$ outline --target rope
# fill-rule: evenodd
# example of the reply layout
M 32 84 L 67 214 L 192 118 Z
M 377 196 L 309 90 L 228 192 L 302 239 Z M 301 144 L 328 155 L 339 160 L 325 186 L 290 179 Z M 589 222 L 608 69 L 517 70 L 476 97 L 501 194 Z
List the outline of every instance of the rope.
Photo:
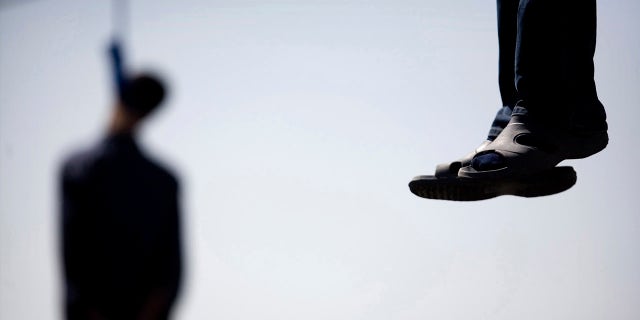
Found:
M 109 53 L 115 90 L 118 97 L 122 97 L 123 90 L 127 80 L 126 70 L 126 66 L 123 54 L 124 43 L 126 43 L 129 28 L 128 5 L 128 0 L 112 0 L 112 17 L 113 31 L 111 42 L 109 46 Z
M 112 14 L 113 34 L 114 38 L 119 39 L 122 43 L 126 42 L 129 31 L 129 5 L 128 0 L 112 0 Z

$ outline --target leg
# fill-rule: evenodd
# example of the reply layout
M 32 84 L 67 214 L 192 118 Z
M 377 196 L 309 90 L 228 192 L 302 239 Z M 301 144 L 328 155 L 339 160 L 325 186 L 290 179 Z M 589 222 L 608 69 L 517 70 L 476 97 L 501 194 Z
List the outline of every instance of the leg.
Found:
M 521 106 L 532 116 L 551 126 L 571 126 L 571 121 L 579 119 L 586 126 L 602 126 L 605 122 L 604 108 L 598 99 L 595 86 L 593 58 L 595 50 L 596 36 L 596 0 L 520 0 L 517 23 L 518 27 L 515 63 L 515 80 Z M 522 113 L 519 107 L 518 114 Z
M 517 24 L 518 0 L 497 0 L 498 33 L 499 47 L 499 86 L 503 107 L 499 109 L 493 121 L 486 140 L 480 146 L 470 153 L 458 160 L 448 163 L 439 164 L 436 168 L 436 176 L 443 178 L 446 177 L 457 177 L 459 168 L 469 165 L 475 154 L 485 149 L 499 134 L 506 126 L 510 119 L 512 111 L 517 101 L 517 95 L 514 80 L 514 68 L 515 62 L 514 55 L 516 47 Z
M 515 60 L 514 57 L 516 47 L 517 25 L 518 0 L 497 0 L 498 33 L 499 45 L 499 86 L 503 108 L 498 111 L 490 129 L 488 136 L 488 140 L 493 141 L 507 124 L 510 119 L 512 110 L 517 101 L 517 93 L 514 81 Z
M 527 147 L 507 151 L 509 156 L 522 154 L 524 157 L 516 157 L 516 167 L 533 170 L 533 174 L 523 175 L 519 172 L 510 170 L 514 162 L 508 162 L 495 145 L 513 145 L 515 138 L 512 132 L 521 133 L 512 128 L 520 126 L 517 111 L 527 112 L 522 102 L 517 102 L 524 98 L 519 91 L 546 93 L 545 86 L 550 77 L 552 81 L 558 80 L 553 73 L 563 69 L 567 58 L 549 61 L 553 54 L 546 57 L 537 55 L 547 53 L 549 43 L 540 40 L 537 45 L 530 38 L 534 36 L 541 39 L 547 36 L 551 38 L 557 37 L 553 30 L 555 23 L 550 26 L 544 26 L 546 17 L 534 14 L 527 5 L 535 0 L 528 1 L 514 0 L 497 0 L 499 48 L 499 80 L 501 97 L 504 107 L 497 113 L 487 140 L 476 151 L 456 162 L 438 165 L 435 176 L 418 176 L 409 183 L 410 190 L 421 198 L 466 201 L 487 199 L 506 194 L 528 197 L 551 195 L 569 189 L 576 181 L 575 171 L 570 167 L 554 167 L 562 157 L 547 159 L 544 153 L 535 153 L 533 159 L 527 152 Z M 561 40 L 555 42 L 554 47 L 562 48 L 563 45 L 575 46 L 575 54 L 583 54 L 587 51 L 570 42 L 566 43 Z M 589 33 L 580 29 L 584 27 L 578 24 L 569 26 L 569 30 L 573 28 L 575 33 Z M 542 76 L 535 86 L 527 86 L 527 79 Z M 530 23 L 523 17 L 531 17 L 538 24 L 542 24 L 543 29 Z M 565 2 L 573 0 L 540 0 L 550 5 L 552 1 L 566 1 L 560 5 L 570 6 Z M 573 67 L 576 71 L 574 75 L 584 74 L 582 67 Z M 550 13 L 560 18 L 567 10 Z M 585 86 L 572 91 L 578 96 Z M 572 52 L 559 49 L 560 56 Z M 477 161 L 481 163 L 486 169 L 476 167 Z M 512 118 L 512 107 L 517 106 Z M 585 141 L 578 139 L 578 146 Z M 592 79 L 593 67 L 591 62 L 591 81 Z M 550 118 L 558 118 L 555 112 Z M 547 105 L 540 105 L 539 111 Z M 600 107 L 599 102 L 592 105 Z M 482 179 L 466 179 L 479 177 Z
M 515 78 L 518 102 L 513 112 L 511 121 L 491 145 L 473 159 L 471 166 L 461 169 L 459 175 L 465 177 L 498 177 L 535 174 L 552 168 L 563 160 L 587 157 L 602 150 L 608 142 L 605 110 L 597 97 L 593 76 L 594 70 L 593 61 L 596 25 L 595 0 L 520 0 L 517 21 L 517 39 L 515 55 Z

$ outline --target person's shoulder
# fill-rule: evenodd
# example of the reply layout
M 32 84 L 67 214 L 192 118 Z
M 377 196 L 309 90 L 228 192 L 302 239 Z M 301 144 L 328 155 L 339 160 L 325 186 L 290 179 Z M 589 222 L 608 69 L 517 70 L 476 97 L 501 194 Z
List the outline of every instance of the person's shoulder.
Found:
M 95 171 L 105 154 L 104 148 L 100 142 L 93 145 L 78 148 L 68 154 L 64 159 L 62 163 L 61 172 L 63 176 L 68 179 L 80 179 L 88 176 L 94 171 Z
M 171 167 L 155 158 L 146 157 L 149 166 L 153 171 L 155 176 L 156 176 L 168 185 L 172 186 L 173 188 L 177 188 L 179 185 L 179 180 L 178 176 Z

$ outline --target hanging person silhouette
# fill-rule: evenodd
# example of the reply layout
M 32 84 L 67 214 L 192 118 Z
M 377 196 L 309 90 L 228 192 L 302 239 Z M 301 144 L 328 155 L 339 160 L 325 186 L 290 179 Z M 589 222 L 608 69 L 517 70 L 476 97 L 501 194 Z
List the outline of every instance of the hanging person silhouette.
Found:
M 460 160 L 438 165 L 434 176 L 417 176 L 409 185 L 413 193 L 424 198 L 455 200 L 480 200 L 508 194 L 529 197 L 554 194 L 570 188 L 576 181 L 575 171 L 570 167 L 556 167 L 562 160 L 586 158 L 604 149 L 608 143 L 607 126 L 605 110 L 596 93 L 593 59 L 596 41 L 596 0 L 498 0 L 499 74 L 499 85 L 503 106 L 496 115 L 487 139 L 475 150 Z
M 65 310 L 67 319 L 167 319 L 178 293 L 182 267 L 179 204 L 179 184 L 175 176 L 143 152 L 137 142 L 136 134 L 139 128 L 158 108 L 165 96 L 165 87 L 158 78 L 149 74 L 141 74 L 128 79 L 123 69 L 118 47 L 114 47 L 112 52 L 118 93 L 105 137 L 91 148 L 74 153 L 64 163 L 61 175 L 61 223 L 62 257 L 66 289 Z

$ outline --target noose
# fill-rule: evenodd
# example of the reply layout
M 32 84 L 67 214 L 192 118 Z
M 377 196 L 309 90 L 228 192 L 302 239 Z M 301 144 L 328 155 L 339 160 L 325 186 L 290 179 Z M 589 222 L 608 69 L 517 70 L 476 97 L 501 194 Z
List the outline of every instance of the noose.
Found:
M 121 99 L 125 87 L 127 82 L 126 66 L 123 54 L 124 48 L 124 44 L 126 39 L 128 28 L 128 0 L 112 0 L 112 24 L 113 32 L 109 47 L 109 53 L 111 62 L 112 74 L 114 83 L 114 87 L 117 97 Z

